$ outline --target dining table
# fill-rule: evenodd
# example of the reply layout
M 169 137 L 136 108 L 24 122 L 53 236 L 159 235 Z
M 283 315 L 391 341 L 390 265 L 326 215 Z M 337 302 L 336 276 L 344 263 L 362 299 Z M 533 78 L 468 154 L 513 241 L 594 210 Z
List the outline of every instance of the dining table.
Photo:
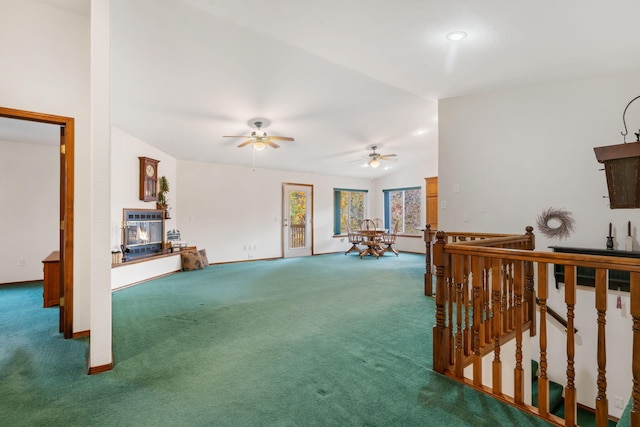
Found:
M 367 228 L 359 230 L 363 238 L 362 244 L 367 247 L 361 251 L 359 255 L 362 258 L 367 255 L 372 255 L 378 258 L 384 251 L 382 247 L 381 238 L 387 231 L 386 229 L 365 229 Z

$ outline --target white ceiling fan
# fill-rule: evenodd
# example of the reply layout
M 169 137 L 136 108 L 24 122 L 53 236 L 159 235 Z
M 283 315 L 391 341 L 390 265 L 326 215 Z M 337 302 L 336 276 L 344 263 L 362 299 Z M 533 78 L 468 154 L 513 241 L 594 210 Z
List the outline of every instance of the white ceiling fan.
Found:
M 383 155 L 379 153 L 375 152 L 378 147 L 379 146 L 374 145 L 370 147 L 372 149 L 372 153 L 368 156 L 370 160 L 369 159 L 368 165 L 372 167 L 373 168 L 377 168 L 380 164 L 380 160 L 388 160 L 392 158 L 398 156 L 395 154 L 389 154 Z
M 224 136 L 222 137 L 241 138 L 251 138 L 238 145 L 238 149 L 244 147 L 252 143 L 254 150 L 258 151 L 262 151 L 267 145 L 273 148 L 277 148 L 281 147 L 272 140 L 294 141 L 294 138 L 290 137 L 272 136 L 267 135 L 266 131 L 261 130 L 263 123 L 262 121 L 256 121 L 254 123 L 257 130 L 253 131 L 250 136 Z

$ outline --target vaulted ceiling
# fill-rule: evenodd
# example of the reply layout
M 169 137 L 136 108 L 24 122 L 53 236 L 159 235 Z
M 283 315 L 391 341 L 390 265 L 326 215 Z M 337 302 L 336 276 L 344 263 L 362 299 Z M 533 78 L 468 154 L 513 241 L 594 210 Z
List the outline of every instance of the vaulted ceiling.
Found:
M 437 156 L 437 99 L 448 97 L 640 69 L 640 37 L 636 37 L 640 3 L 636 0 L 540 0 L 536 2 L 445 0 L 112 0 L 112 124 L 177 158 L 325 174 L 375 178 L 416 162 L 431 163 Z M 249 147 L 235 148 L 243 139 L 221 138 L 225 135 L 248 135 L 255 118 L 264 119 L 268 134 L 295 137 L 295 142 L 280 141 L 281 148 L 255 152 Z M 379 146 L 381 154 L 398 153 L 397 160 L 376 169 L 361 166 L 371 144 Z M 82 7 L 83 0 L 45 0 L 67 8 Z M 445 38 L 446 33 L 458 30 L 469 35 L 456 43 Z

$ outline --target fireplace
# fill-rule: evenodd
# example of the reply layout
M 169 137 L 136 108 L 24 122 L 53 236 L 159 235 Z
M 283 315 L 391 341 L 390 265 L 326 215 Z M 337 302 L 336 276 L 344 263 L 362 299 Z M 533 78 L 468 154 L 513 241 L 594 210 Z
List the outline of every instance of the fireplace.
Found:
M 123 244 L 125 252 L 124 255 L 127 260 L 131 260 L 162 253 L 163 249 L 164 221 L 164 210 L 133 209 L 123 209 Z

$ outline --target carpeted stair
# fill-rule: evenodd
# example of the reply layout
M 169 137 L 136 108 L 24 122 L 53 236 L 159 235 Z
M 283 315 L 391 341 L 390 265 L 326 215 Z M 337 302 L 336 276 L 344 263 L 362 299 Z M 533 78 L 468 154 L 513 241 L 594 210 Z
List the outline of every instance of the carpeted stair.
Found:
M 565 412 L 563 392 L 563 386 L 550 380 L 549 383 L 549 408 L 551 413 L 561 418 L 565 419 Z M 595 426 L 595 414 L 579 406 L 577 410 L 577 422 L 579 426 L 586 427 Z M 539 365 L 537 361 L 533 360 L 531 361 L 532 383 L 532 405 L 538 408 L 538 369 Z M 610 420 L 608 425 L 611 427 L 615 427 L 617 424 Z
M 553 381 L 549 381 L 549 406 L 550 412 L 554 414 L 561 409 L 564 414 L 564 409 L 563 386 Z M 539 365 L 537 361 L 533 360 L 531 361 L 532 383 L 532 405 L 538 408 L 538 371 Z

